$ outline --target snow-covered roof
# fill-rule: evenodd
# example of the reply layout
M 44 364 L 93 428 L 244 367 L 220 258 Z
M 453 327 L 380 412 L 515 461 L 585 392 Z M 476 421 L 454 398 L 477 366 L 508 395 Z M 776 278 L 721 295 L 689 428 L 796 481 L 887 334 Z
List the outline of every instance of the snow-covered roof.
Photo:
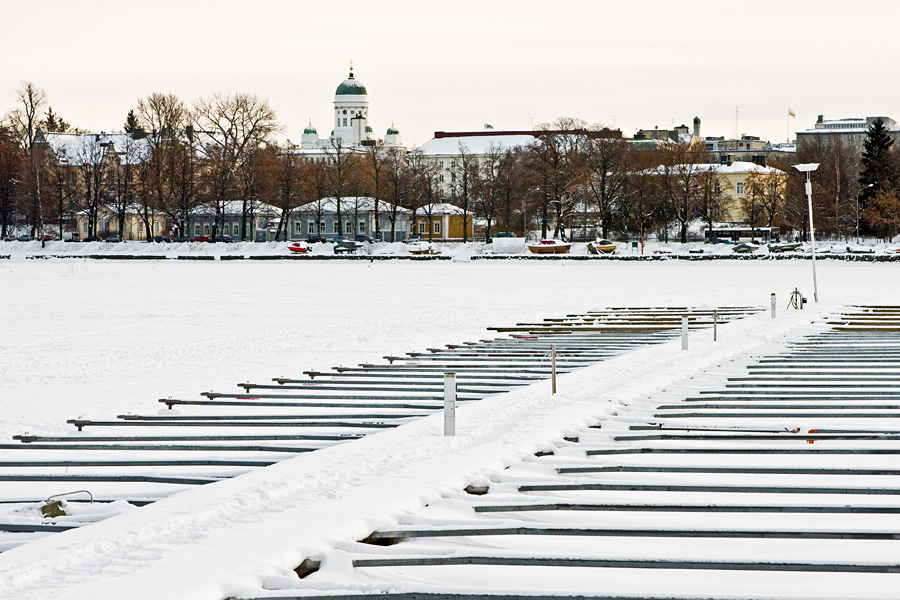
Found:
M 228 201 L 220 205 L 220 213 L 227 215 L 241 215 L 243 207 L 242 202 L 237 200 Z M 252 212 L 258 215 L 266 213 L 275 215 L 280 214 L 281 210 L 277 207 L 263 202 L 255 202 L 252 206 Z M 211 216 L 216 214 L 216 207 L 215 203 L 207 203 L 199 206 L 194 209 L 193 214 L 199 216 Z
M 463 209 L 452 204 L 446 203 L 434 203 L 432 204 L 428 204 L 421 207 L 416 210 L 417 214 L 424 215 L 463 215 Z
M 783 171 L 772 167 L 762 166 L 752 162 L 742 161 L 735 161 L 730 164 L 708 163 L 702 163 L 691 165 L 683 165 L 670 167 L 682 170 L 687 170 L 700 172 L 705 171 L 712 171 L 722 174 L 744 174 L 755 173 L 764 174 L 783 173 Z M 666 167 L 660 166 L 650 170 L 650 173 L 662 173 Z
M 458 155 L 460 150 L 460 143 L 464 144 L 467 152 L 472 154 L 481 155 L 487 154 L 491 147 L 499 148 L 504 150 L 514 148 L 527 146 L 534 142 L 535 137 L 531 135 L 487 135 L 485 136 L 453 136 L 434 138 L 418 147 L 417 151 L 426 156 L 453 155 Z
M 341 197 L 341 209 L 342 213 L 355 210 L 363 212 L 374 212 L 375 199 L 371 197 Z M 333 197 L 328 197 L 316 202 L 307 203 L 296 208 L 296 212 L 305 213 L 337 213 L 337 199 Z M 387 212 L 392 210 L 393 205 L 381 199 L 378 203 L 379 207 L 379 212 Z M 401 213 L 408 213 L 409 210 L 401 207 L 397 207 L 397 211 Z
M 132 134 L 124 133 L 67 133 L 47 132 L 42 135 L 58 158 L 67 160 L 69 164 L 74 166 L 92 162 L 98 162 L 111 144 L 119 159 L 120 164 L 137 164 L 144 160 L 150 154 L 150 144 L 147 138 L 135 139 Z

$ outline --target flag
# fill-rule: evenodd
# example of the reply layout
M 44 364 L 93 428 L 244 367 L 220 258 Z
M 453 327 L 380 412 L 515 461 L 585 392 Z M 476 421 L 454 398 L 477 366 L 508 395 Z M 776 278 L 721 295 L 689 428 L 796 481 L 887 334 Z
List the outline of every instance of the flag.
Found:
M 796 117 L 796 115 L 794 111 L 792 111 L 789 107 L 788 112 L 790 117 Z
M 484 124 L 484 129 L 494 129 L 494 128 L 491 124 L 485 123 Z

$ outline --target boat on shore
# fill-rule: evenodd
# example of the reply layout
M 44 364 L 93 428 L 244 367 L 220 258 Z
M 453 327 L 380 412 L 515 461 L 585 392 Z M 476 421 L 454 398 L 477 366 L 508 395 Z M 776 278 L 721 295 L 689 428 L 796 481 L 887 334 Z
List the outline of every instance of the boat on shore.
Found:
M 799 250 L 802 246 L 802 242 L 783 242 L 779 243 L 771 243 L 767 245 L 769 253 L 777 253 L 794 251 Z
M 527 244 L 528 250 L 534 254 L 568 254 L 571 247 L 570 243 L 554 239 L 543 239 L 538 242 Z
M 616 245 L 608 239 L 599 239 L 587 243 L 587 248 L 590 254 L 613 254 L 616 250 Z
M 297 254 L 307 253 L 311 252 L 311 246 L 307 242 L 299 241 L 288 245 L 288 250 L 292 253 L 299 253 Z
M 732 251 L 739 254 L 750 253 L 754 252 L 760 248 L 760 245 L 754 241 L 746 242 L 739 243 L 733 246 Z

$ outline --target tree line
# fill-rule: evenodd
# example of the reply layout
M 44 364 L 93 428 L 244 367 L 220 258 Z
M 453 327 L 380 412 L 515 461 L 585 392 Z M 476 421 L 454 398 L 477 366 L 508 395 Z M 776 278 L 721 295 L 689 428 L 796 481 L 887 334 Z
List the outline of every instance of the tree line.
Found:
M 795 156 L 768 158 L 771 169 L 748 173 L 742 190 L 731 189 L 702 144 L 673 142 L 647 146 L 631 144 L 616 132 L 569 117 L 537 127 L 532 144 L 513 148 L 495 145 L 476 155 L 462 140 L 447 168 L 417 149 L 391 148 L 377 143 L 353 149 L 334 137 L 318 152 L 310 153 L 278 138 L 283 129 L 268 101 L 248 93 L 217 94 L 188 103 L 173 94 L 154 93 L 139 99 L 125 117 L 115 161 L 100 144 L 85 144 L 64 157 L 51 151 L 41 134 L 80 132 L 51 108 L 44 90 L 26 81 L 16 91 L 16 101 L 0 125 L 0 237 L 25 226 L 34 237 L 50 231 L 62 237 L 77 213 L 85 217 L 93 236 L 102 207 L 116 215 L 113 230 L 123 233 L 127 211 L 136 214 L 149 241 L 154 215 L 164 214 L 182 236 L 192 215 L 200 205 L 212 207 L 216 223 L 237 207 L 241 215 L 240 240 L 253 239 L 252 217 L 262 202 L 281 212 L 275 239 L 287 239 L 288 216 L 304 205 L 306 211 L 325 213 L 324 198 L 331 198 L 337 210 L 337 235 L 348 235 L 342 217 L 360 209 L 354 198 L 373 197 L 377 239 L 398 240 L 400 208 L 428 218 L 434 204 L 448 201 L 484 224 L 485 232 L 539 230 L 542 236 L 574 235 L 631 238 L 654 236 L 688 241 L 690 225 L 699 219 L 707 225 L 735 218 L 754 226 L 777 226 L 805 237 L 808 217 L 803 177 L 789 165 L 801 162 L 822 163 L 813 175 L 816 230 L 828 235 L 852 238 L 859 222 L 863 232 L 892 237 L 900 226 L 899 159 L 883 123 L 877 121 L 870 129 L 864 152 L 821 140 L 802 149 Z

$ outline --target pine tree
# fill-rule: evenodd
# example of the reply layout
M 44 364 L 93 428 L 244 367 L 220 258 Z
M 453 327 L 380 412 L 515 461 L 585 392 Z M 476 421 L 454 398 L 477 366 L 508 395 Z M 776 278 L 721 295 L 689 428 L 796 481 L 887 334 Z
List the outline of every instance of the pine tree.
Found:
M 48 132 L 63 133 L 68 132 L 71 126 L 61 117 L 53 111 L 52 107 L 48 107 L 45 117 L 40 123 L 41 127 Z
M 128 113 L 125 121 L 124 128 L 125 133 L 134 133 L 140 129 L 138 120 L 132 108 Z
M 868 129 L 862 155 L 862 169 L 858 180 L 862 189 L 859 198 L 860 206 L 864 207 L 867 200 L 876 194 L 877 190 L 896 190 L 898 177 L 892 148 L 893 140 L 883 120 L 877 118 Z

